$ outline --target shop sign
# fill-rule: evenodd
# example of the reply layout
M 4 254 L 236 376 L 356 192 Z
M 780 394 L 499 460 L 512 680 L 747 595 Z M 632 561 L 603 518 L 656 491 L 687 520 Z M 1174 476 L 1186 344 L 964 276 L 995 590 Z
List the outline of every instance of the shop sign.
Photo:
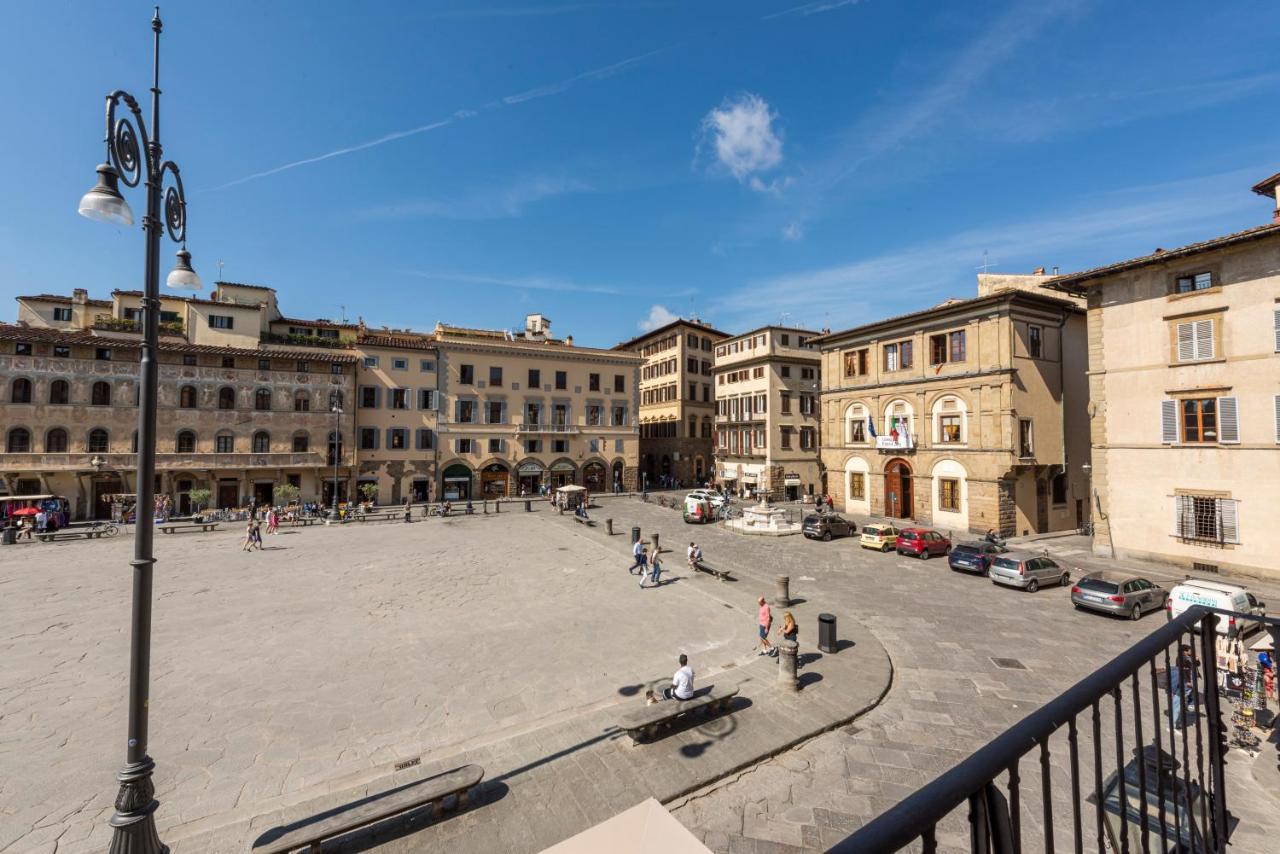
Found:
M 528 462 L 520 465 L 518 470 L 521 475 L 540 475 L 543 471 L 542 466 L 538 463 Z
M 551 466 L 551 471 L 564 472 L 572 472 L 575 468 L 572 463 L 562 461 L 556 463 Z
M 801 481 L 801 476 L 795 473 L 786 473 L 784 476 L 784 482 L 791 484 L 799 484 Z
M 912 449 L 914 446 L 912 438 L 910 434 L 902 433 L 896 437 L 889 435 L 876 436 L 876 448 L 883 450 L 905 450 Z

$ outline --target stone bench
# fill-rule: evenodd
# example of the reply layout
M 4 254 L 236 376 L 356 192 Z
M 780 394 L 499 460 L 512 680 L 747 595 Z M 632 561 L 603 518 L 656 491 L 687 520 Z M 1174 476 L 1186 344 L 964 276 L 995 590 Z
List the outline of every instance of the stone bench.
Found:
M 718 569 L 702 561 L 696 561 L 692 567 L 696 570 L 711 575 L 718 578 L 723 581 L 734 581 L 731 570 L 725 569 Z
M 467 808 L 470 791 L 483 780 L 484 769 L 476 765 L 466 765 L 442 774 L 396 788 L 335 811 L 329 811 L 324 818 L 296 827 L 275 828 L 263 834 L 250 850 L 255 854 L 281 854 L 306 847 L 314 854 L 321 851 L 323 841 L 429 804 L 433 805 L 433 817 L 438 818 L 444 811 L 444 802 L 450 795 L 457 795 L 458 811 Z
M 715 687 L 688 700 L 665 700 L 625 714 L 618 723 L 619 728 L 630 735 L 635 743 L 652 738 L 661 726 L 670 726 L 675 720 L 688 713 L 700 710 L 708 716 L 729 708 L 733 699 L 739 692 L 739 686 L 728 688 Z
M 589 527 L 595 527 L 595 521 L 587 518 L 574 514 L 572 518 L 577 522 L 588 526 Z
M 179 525 L 163 525 L 159 527 L 163 534 L 171 534 L 189 532 L 193 532 L 198 529 L 202 532 L 215 531 L 219 529 L 220 522 L 204 522 Z
M 306 526 L 310 526 L 321 520 L 315 517 L 305 517 L 303 518 L 296 518 L 289 523 L 295 527 L 299 525 Z
M 66 540 L 82 538 L 89 539 L 98 538 L 104 535 L 104 531 L 100 530 L 69 530 L 66 529 L 50 533 L 36 533 L 35 535 L 41 542 L 52 542 L 60 540 Z

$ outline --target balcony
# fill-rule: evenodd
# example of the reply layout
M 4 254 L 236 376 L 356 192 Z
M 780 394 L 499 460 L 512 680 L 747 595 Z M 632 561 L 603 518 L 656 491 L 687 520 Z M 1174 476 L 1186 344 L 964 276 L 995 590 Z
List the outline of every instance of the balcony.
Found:
M 157 470 L 194 470 L 236 468 L 303 468 L 332 466 L 323 450 L 311 452 L 282 452 L 260 453 L 243 452 L 221 453 L 157 453 Z M 95 457 L 101 459 L 101 472 L 106 473 L 123 470 L 131 471 L 136 468 L 136 453 L 91 453 L 73 452 L 69 453 L 0 453 L 0 468 L 9 471 L 94 471 L 92 461 Z M 341 465 L 350 465 L 352 461 L 349 451 L 345 455 Z
M 138 334 L 143 332 L 140 320 L 125 318 L 118 318 L 111 315 L 100 314 L 96 316 L 92 325 L 92 329 L 99 331 L 120 332 Z M 185 329 L 184 324 L 181 320 L 160 321 L 159 328 L 160 334 L 171 334 L 182 335 Z
M 346 349 L 350 347 L 351 342 L 345 339 L 305 335 L 296 335 L 268 332 L 263 332 L 260 337 L 261 343 L 289 346 L 299 346 L 335 349 Z
M 576 434 L 582 432 L 582 428 L 577 425 L 567 424 L 530 424 L 522 423 L 516 425 L 516 431 L 518 435 L 537 434 Z

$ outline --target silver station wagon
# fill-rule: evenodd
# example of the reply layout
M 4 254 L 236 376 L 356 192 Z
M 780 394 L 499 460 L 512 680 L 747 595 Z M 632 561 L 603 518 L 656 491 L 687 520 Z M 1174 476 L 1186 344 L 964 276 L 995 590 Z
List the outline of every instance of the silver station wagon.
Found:
M 1022 588 L 1030 592 L 1036 592 L 1042 585 L 1057 584 L 1064 586 L 1070 583 L 1069 571 L 1047 557 L 1027 552 L 1010 552 L 1003 555 L 998 555 L 992 560 L 988 574 L 993 583 Z

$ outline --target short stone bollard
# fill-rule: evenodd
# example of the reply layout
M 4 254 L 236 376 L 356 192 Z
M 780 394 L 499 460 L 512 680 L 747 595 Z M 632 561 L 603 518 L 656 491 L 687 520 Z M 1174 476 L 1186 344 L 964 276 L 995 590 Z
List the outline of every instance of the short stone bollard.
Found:
M 527 498 L 524 502 L 526 512 L 531 512 L 531 500 Z
M 612 536 L 613 534 L 613 521 L 610 517 L 605 520 L 607 535 Z
M 789 576 L 783 575 L 779 575 L 775 577 L 776 590 L 773 605 L 780 607 L 790 607 L 791 601 L 789 594 Z
M 653 541 L 653 551 L 655 555 L 660 554 L 660 536 L 658 532 L 654 532 L 652 535 Z
M 482 501 L 482 511 L 483 515 L 488 515 L 488 505 L 487 498 Z
M 784 691 L 795 692 L 799 690 L 797 670 L 798 642 L 784 640 L 777 643 L 779 664 L 778 684 Z
M 500 509 L 501 503 L 500 499 L 495 499 L 495 514 L 500 513 Z
M 633 545 L 641 540 L 641 528 L 637 526 L 632 526 L 631 541 Z

